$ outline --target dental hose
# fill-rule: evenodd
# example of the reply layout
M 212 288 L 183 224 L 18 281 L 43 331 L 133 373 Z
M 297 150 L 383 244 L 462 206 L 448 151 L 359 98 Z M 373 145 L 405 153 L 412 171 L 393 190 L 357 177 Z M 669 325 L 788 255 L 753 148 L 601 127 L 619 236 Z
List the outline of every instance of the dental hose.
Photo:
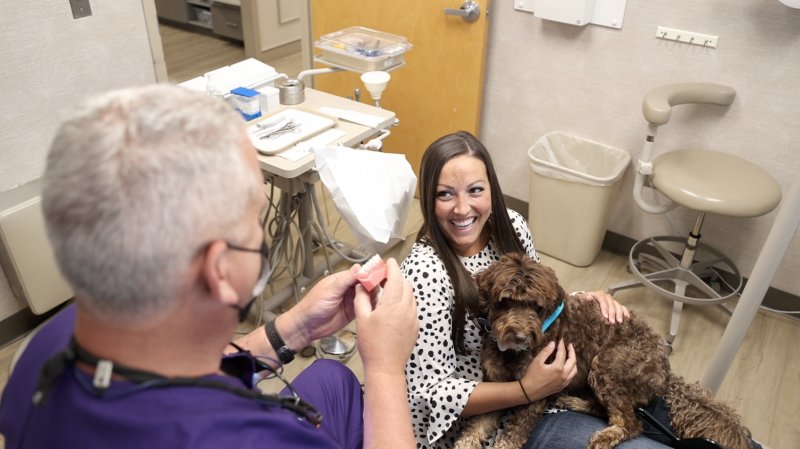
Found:
M 326 231 L 326 222 L 321 212 L 317 198 L 315 189 L 309 188 L 308 190 L 311 196 L 312 203 L 314 207 L 319 225 L 319 231 L 323 239 L 323 244 L 333 249 L 339 256 L 348 261 L 354 263 L 363 263 L 369 259 L 369 255 L 359 258 L 355 258 L 345 254 L 338 248 L 337 242 L 333 241 L 328 235 Z

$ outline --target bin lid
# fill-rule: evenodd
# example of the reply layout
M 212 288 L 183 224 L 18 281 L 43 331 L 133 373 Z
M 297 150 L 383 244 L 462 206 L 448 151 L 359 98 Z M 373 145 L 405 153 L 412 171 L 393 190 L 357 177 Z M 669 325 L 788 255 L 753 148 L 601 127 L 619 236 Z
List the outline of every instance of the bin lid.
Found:
M 539 174 L 565 180 L 584 183 L 592 185 L 605 186 L 612 184 L 621 178 L 630 162 L 630 154 L 623 150 L 566 133 L 556 131 L 545 134 L 527 151 L 531 162 L 531 168 Z

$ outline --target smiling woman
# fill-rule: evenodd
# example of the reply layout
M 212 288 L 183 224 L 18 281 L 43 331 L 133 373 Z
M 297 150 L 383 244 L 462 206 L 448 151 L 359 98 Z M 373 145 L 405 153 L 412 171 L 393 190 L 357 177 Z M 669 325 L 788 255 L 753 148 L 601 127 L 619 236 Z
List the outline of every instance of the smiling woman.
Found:
M 423 224 L 416 242 L 401 268 L 414 287 L 421 322 L 419 339 L 406 368 L 415 433 L 419 447 L 451 447 L 461 427 L 460 416 L 470 414 L 467 403 L 482 377 L 479 361 L 480 335 L 469 311 L 476 309 L 478 294 L 471 275 L 484 269 L 506 252 L 523 252 L 538 260 L 528 228 L 520 214 L 506 208 L 491 159 L 485 147 L 471 134 L 461 131 L 438 139 L 429 146 L 423 156 L 419 180 L 420 203 L 423 215 Z M 518 383 L 494 391 L 505 406 L 527 403 Z
M 419 187 L 423 224 L 410 254 L 402 264 L 403 273 L 411 282 L 418 305 L 421 332 L 406 366 L 406 377 L 417 445 L 423 448 L 452 448 L 467 417 L 506 410 L 538 400 L 561 391 L 577 373 L 575 348 L 568 341 L 551 341 L 535 354 L 520 378 L 505 382 L 484 381 L 481 363 L 481 315 L 478 305 L 479 295 L 473 277 L 508 253 L 524 253 L 535 261 L 539 260 L 527 224 L 520 214 L 506 207 L 492 160 L 483 144 L 470 133 L 460 131 L 435 140 L 424 152 L 420 172 Z M 558 413 L 547 418 L 550 429 L 527 443 L 552 448 L 585 447 L 597 423 L 578 413 Z M 621 322 L 628 314 L 628 310 L 602 291 L 575 294 L 582 301 L 597 301 L 605 318 L 610 323 Z M 631 449 L 664 447 L 650 439 L 635 439 Z M 484 446 L 493 444 L 495 437 L 492 431 L 478 439 Z M 550 439 L 565 434 L 575 434 L 573 443 Z M 582 444 L 573 444 L 585 437 Z
M 442 168 L 436 192 L 435 210 L 438 224 L 456 252 L 460 256 L 470 256 L 479 252 L 489 241 L 489 228 L 486 224 L 491 215 L 491 190 L 485 165 L 480 159 L 466 155 L 462 155 L 449 160 Z

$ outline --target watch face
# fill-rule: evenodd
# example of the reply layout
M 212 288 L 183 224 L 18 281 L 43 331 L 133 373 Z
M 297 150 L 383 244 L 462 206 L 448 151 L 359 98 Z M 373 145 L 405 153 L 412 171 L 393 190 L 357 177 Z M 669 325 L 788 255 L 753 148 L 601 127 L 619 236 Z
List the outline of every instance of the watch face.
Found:
M 286 363 L 291 362 L 294 358 L 294 353 L 286 346 L 282 346 L 278 351 L 278 355 L 280 360 L 284 363 Z

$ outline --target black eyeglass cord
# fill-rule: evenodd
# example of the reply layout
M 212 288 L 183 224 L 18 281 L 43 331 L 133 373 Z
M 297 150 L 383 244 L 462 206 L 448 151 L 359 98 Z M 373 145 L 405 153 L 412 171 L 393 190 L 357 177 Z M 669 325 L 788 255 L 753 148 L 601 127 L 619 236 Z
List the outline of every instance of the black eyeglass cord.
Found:
M 237 388 L 223 382 L 193 377 L 168 377 L 146 371 L 131 368 L 98 358 L 81 347 L 73 336 L 66 349 L 50 358 L 42 367 L 36 390 L 32 398 L 33 406 L 38 407 L 45 402 L 55 385 L 57 380 L 70 366 L 74 366 L 77 361 L 95 367 L 95 373 L 90 390 L 99 397 L 104 396 L 110 384 L 112 374 L 116 374 L 135 384 L 138 384 L 144 388 L 185 387 L 195 387 L 216 389 L 255 401 L 264 406 L 276 406 L 294 412 L 300 420 L 305 420 L 318 428 L 322 420 L 322 416 L 315 407 L 304 401 L 291 389 L 294 396 L 288 397 L 264 394 L 256 389 Z M 251 357 L 260 369 L 272 369 L 269 366 L 259 361 L 248 352 L 233 344 L 235 348 Z

